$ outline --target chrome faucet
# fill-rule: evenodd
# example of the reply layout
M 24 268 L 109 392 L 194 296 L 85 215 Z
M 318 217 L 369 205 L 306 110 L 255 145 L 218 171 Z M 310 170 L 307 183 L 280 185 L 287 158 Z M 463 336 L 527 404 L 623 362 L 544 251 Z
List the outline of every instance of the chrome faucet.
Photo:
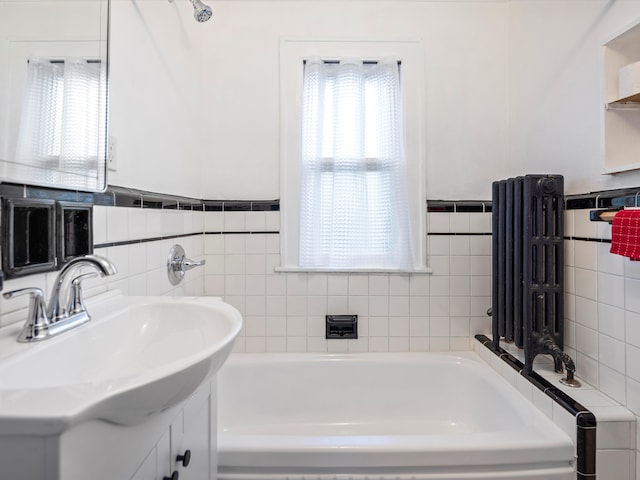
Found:
M 112 275 L 118 272 L 115 266 L 106 258 L 96 255 L 84 255 L 73 258 L 60 270 L 51 293 L 49 304 L 45 307 L 43 291 L 38 288 L 25 288 L 4 293 L 3 297 L 8 299 L 27 294 L 31 296 L 31 300 L 27 320 L 17 340 L 21 342 L 32 342 L 46 339 L 83 324 L 91 319 L 84 306 L 81 283 L 84 279 L 96 276 L 95 272 L 86 273 L 73 277 L 74 273 L 83 266 L 89 266 L 95 269 L 101 276 Z

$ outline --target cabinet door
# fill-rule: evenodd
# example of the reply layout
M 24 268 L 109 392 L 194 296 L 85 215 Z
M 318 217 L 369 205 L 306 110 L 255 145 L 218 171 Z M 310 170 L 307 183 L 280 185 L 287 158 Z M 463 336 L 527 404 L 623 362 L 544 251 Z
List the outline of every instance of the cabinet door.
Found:
M 211 428 L 212 413 L 211 408 L 211 394 L 210 385 L 207 381 L 186 403 L 183 411 L 182 422 L 182 438 L 178 439 L 178 431 L 174 442 L 174 435 L 172 430 L 172 445 L 180 445 L 180 449 L 173 452 L 173 458 L 176 462 L 176 468 L 180 473 L 180 480 L 211 480 L 216 478 L 215 465 L 211 465 L 211 436 L 216 433 Z M 184 455 L 186 450 L 190 450 L 191 456 L 188 466 L 183 466 L 182 462 L 177 460 L 177 455 Z M 178 421 L 174 425 L 179 425 Z
M 155 447 L 150 453 L 142 464 L 138 469 L 131 479 L 132 480 L 158 480 L 157 463 L 157 453 Z

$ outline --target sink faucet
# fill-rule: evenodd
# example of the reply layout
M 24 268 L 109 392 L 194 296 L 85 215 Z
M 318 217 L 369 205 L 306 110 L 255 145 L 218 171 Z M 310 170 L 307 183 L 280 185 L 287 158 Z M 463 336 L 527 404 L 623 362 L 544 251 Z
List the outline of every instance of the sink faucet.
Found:
M 56 279 L 51 294 L 49 304 L 45 305 L 43 291 L 38 288 L 25 288 L 4 293 L 3 297 L 8 299 L 23 295 L 30 295 L 31 299 L 27 320 L 17 340 L 21 342 L 30 342 L 42 340 L 52 337 L 89 321 L 90 317 L 83 304 L 81 284 L 82 280 L 96 275 L 95 271 L 73 277 L 74 273 L 83 266 L 89 266 L 96 270 L 101 276 L 112 275 L 118 272 L 115 266 L 106 258 L 91 254 L 72 258 L 60 271 Z M 65 307 L 63 302 L 67 302 Z
M 67 317 L 69 308 L 66 308 L 60 304 L 69 297 L 69 285 L 75 281 L 69 281 L 75 271 L 82 266 L 92 266 L 101 276 L 112 275 L 118 272 L 115 266 L 106 258 L 96 255 L 84 255 L 73 258 L 63 266 L 58 275 L 51 293 L 50 300 L 47 309 L 47 314 L 50 321 L 55 322 Z M 93 274 L 86 274 L 76 278 L 77 280 L 95 275 Z M 78 280 L 75 284 L 74 290 L 80 288 L 80 284 Z

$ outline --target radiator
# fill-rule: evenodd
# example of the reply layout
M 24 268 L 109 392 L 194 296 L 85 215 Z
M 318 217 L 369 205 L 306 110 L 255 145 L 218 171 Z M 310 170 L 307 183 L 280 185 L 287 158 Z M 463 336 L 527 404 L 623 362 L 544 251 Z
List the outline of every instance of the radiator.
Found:
M 550 346 L 563 350 L 563 269 L 564 265 L 563 244 L 564 227 L 563 222 L 563 177 L 559 175 L 527 175 L 494 182 L 492 186 L 492 320 L 493 345 L 497 348 L 501 338 L 524 349 L 526 373 L 531 373 L 535 356 L 540 353 L 549 353 Z M 558 356 L 554 356 L 556 371 L 563 371 Z

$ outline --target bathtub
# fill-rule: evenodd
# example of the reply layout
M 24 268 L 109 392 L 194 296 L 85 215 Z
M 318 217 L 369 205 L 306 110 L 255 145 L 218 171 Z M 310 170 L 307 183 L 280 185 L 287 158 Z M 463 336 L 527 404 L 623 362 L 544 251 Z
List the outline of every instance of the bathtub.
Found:
M 271 354 L 232 354 L 218 375 L 218 480 L 498 480 L 567 480 L 575 478 L 574 447 L 569 437 L 472 352 L 457 353 Z

